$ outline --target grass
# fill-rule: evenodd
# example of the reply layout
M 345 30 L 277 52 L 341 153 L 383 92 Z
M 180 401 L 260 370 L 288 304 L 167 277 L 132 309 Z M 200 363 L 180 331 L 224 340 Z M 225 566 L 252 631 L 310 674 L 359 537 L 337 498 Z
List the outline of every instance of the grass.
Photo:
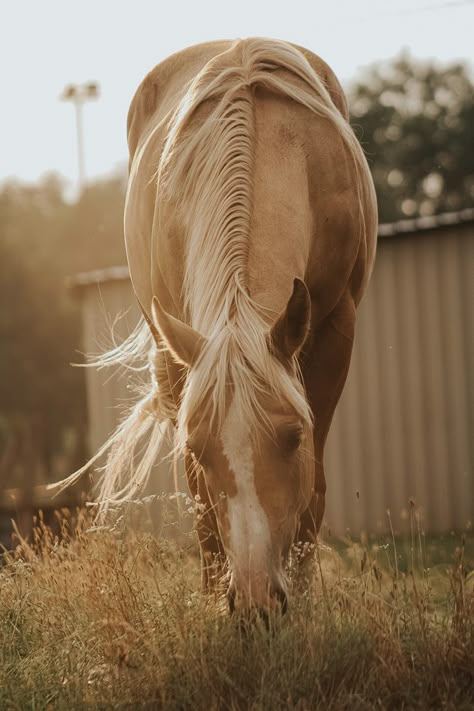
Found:
M 405 548 L 396 540 L 317 546 L 315 561 L 302 572 L 291 568 L 291 608 L 287 616 L 271 618 L 268 627 L 258 621 L 250 626 L 229 615 L 223 595 L 205 596 L 199 592 L 199 566 L 192 542 L 187 549 L 149 535 L 117 530 L 91 531 L 88 516 L 82 511 L 73 518 L 65 512 L 57 517 L 63 533 L 59 538 L 39 519 L 32 544 L 20 540 L 16 550 L 6 555 L 0 573 L 0 709 L 194 709 L 322 709 L 326 710 L 411 709 L 472 709 L 474 705 L 474 593 L 472 537 L 453 537 L 454 557 L 428 566 L 425 559 L 427 546 L 417 531 Z

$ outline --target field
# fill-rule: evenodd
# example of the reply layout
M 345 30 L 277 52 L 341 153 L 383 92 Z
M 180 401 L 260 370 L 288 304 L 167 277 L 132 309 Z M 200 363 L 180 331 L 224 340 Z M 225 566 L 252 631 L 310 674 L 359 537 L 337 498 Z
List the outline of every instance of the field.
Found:
M 317 546 L 314 562 L 301 571 L 291 568 L 291 608 L 286 616 L 250 623 L 229 615 L 223 594 L 207 597 L 199 592 L 199 565 L 192 541 L 184 548 L 146 534 L 137 535 L 121 530 L 91 530 L 89 517 L 82 512 L 73 519 L 67 512 L 57 516 L 63 537 L 58 538 L 38 520 L 33 544 L 20 541 L 16 551 L 5 555 L 0 573 L 0 709 L 194 709 L 313 709 L 358 711 L 364 709 L 474 709 L 474 543 L 472 534 L 448 537 L 448 544 L 425 540 L 414 524 L 409 540 L 359 541 Z

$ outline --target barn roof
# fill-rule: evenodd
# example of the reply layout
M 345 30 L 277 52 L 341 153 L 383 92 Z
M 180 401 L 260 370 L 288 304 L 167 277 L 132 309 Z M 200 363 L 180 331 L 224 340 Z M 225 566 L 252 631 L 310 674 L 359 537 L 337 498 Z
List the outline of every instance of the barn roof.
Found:
M 384 237 L 408 233 L 412 233 L 452 226 L 474 221 L 474 208 L 469 208 L 455 212 L 447 212 L 436 215 L 421 217 L 413 219 L 407 219 L 401 220 L 391 223 L 380 224 L 378 230 L 379 237 Z
M 114 266 L 107 268 L 79 273 L 66 279 L 66 286 L 70 288 L 78 288 L 88 286 L 93 284 L 114 281 L 121 281 L 129 279 L 129 270 L 127 266 Z
M 467 223 L 474 222 L 474 207 L 455 212 L 447 212 L 436 215 L 396 221 L 392 223 L 380 223 L 378 229 L 378 236 L 381 238 L 426 231 L 461 225 Z M 129 271 L 127 266 L 113 266 L 102 269 L 79 273 L 66 279 L 66 286 L 75 289 L 101 283 L 119 281 L 125 281 L 129 279 Z

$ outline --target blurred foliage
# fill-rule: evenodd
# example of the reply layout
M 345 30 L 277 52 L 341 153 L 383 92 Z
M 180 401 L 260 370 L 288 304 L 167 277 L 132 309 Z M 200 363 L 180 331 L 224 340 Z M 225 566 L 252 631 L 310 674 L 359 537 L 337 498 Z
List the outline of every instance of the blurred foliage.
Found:
M 375 64 L 363 73 L 348 93 L 352 125 L 364 148 L 374 177 L 379 203 L 380 221 L 385 222 L 458 210 L 474 205 L 474 87 L 465 64 L 453 64 L 442 69 L 432 62 L 415 60 L 404 54 L 391 62 Z
M 37 185 L 27 186 L 12 182 L 5 184 L 0 194 L 0 366 L 0 487 L 18 484 L 25 476 L 37 482 L 51 477 L 54 455 L 69 448 L 66 468 L 83 462 L 85 454 L 86 413 L 84 371 L 70 367 L 70 362 L 80 362 L 81 328 L 79 303 L 65 287 L 65 277 L 79 272 L 125 262 L 122 232 L 124 181 L 120 176 L 89 185 L 76 202 L 67 202 L 64 196 L 64 185 L 57 177 L 48 176 Z

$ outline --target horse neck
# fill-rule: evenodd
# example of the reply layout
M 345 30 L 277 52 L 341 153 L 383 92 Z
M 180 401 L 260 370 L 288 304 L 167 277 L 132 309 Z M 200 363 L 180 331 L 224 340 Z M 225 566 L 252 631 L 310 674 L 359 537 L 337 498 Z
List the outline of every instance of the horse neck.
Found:
M 302 137 L 297 135 L 291 125 L 294 111 L 299 110 L 294 104 L 288 110 L 288 102 L 273 96 L 266 95 L 256 101 L 256 136 L 253 190 L 253 206 L 249 239 L 248 264 L 248 285 L 250 294 L 255 301 L 263 307 L 270 320 L 274 320 L 286 305 L 296 276 L 304 280 L 310 249 L 312 216 L 308 190 L 307 161 L 303 148 Z

